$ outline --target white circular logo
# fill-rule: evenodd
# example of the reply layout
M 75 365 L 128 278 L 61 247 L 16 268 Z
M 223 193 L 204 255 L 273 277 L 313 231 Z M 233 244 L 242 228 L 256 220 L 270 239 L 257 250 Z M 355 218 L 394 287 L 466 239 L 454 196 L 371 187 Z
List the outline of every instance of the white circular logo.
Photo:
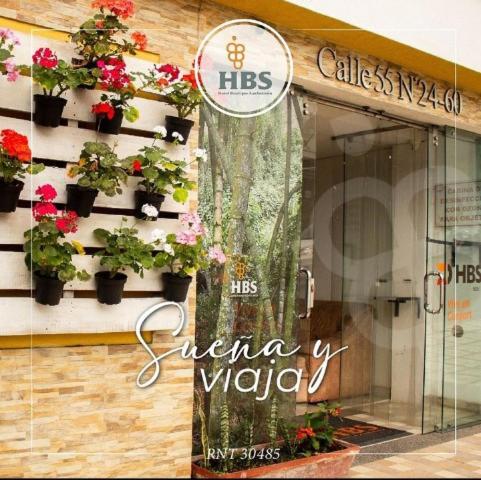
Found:
M 226 22 L 218 26 L 207 35 L 199 47 L 195 62 L 195 73 L 197 82 L 206 101 L 215 108 L 225 114 L 237 117 L 253 117 L 269 111 L 281 101 L 290 86 L 293 75 L 293 65 L 291 53 L 285 41 L 273 28 L 259 21 L 248 19 L 240 19 Z

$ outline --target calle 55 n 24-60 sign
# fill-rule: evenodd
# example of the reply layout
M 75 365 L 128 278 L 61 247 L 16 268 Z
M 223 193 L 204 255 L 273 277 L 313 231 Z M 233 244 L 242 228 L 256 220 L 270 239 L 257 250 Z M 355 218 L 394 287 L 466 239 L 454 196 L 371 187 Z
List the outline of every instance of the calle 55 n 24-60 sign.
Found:
M 453 88 L 444 89 L 435 83 L 413 74 L 407 74 L 388 65 L 382 65 L 378 64 L 373 67 L 363 65 L 359 56 L 350 55 L 341 57 L 334 48 L 327 46 L 320 49 L 318 56 L 318 65 L 321 73 L 325 78 L 330 78 L 369 90 L 372 89 L 387 96 L 396 96 L 399 100 L 417 104 L 422 107 L 443 108 L 449 113 L 459 115 L 462 110 L 462 97 L 460 92 Z

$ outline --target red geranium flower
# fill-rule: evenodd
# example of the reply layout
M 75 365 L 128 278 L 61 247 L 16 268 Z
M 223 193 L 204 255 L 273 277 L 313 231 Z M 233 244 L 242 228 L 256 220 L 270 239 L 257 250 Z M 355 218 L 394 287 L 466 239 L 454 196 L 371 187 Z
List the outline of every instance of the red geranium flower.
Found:
M 195 74 L 193 70 L 191 70 L 189 74 L 187 74 L 183 75 L 182 80 L 190 83 L 193 89 L 198 89 L 197 83 L 196 81 Z
M 44 202 L 48 202 L 54 200 L 58 194 L 53 186 L 49 184 L 45 184 L 45 185 L 40 186 L 36 189 L 35 193 L 40 196 Z
M 56 226 L 58 230 L 65 234 L 71 233 L 75 233 L 78 229 L 77 224 L 77 219 L 78 217 L 75 211 L 65 211 L 62 216 L 57 218 L 55 222 Z
M 38 222 L 44 217 L 48 216 L 53 217 L 57 215 L 57 209 L 53 203 L 49 202 L 39 202 L 35 204 L 32 210 L 33 218 Z
M 134 2 L 131 0 L 96 0 L 91 3 L 92 8 L 99 8 L 103 11 L 105 8 L 111 11 L 115 15 L 121 18 L 126 19 L 132 16 L 135 10 L 134 6 Z
M 147 46 L 147 38 L 145 34 L 141 32 L 137 31 L 136 31 L 132 33 L 131 37 L 133 41 L 138 47 L 141 50 L 145 50 Z
M 102 115 L 106 116 L 109 120 L 112 120 L 115 114 L 115 110 L 110 103 L 106 102 L 100 102 L 100 103 L 92 105 L 92 113 L 96 114 L 97 115 Z
M 119 90 L 129 85 L 130 81 L 130 76 L 125 72 L 126 64 L 122 60 L 112 57 L 106 61 L 100 60 L 97 62 L 97 66 L 101 71 L 100 79 L 102 88 L 109 89 Z
M 296 435 L 297 440 L 303 440 L 307 437 L 313 437 L 315 434 L 312 428 L 308 427 L 298 428 Z
M 139 160 L 135 160 L 132 165 L 133 170 L 138 172 L 141 171 L 142 167 L 142 165 L 140 161 Z
M 56 54 L 49 48 L 40 48 L 33 54 L 32 58 L 34 63 L 48 69 L 56 68 L 58 61 Z
M 179 68 L 177 66 L 170 64 L 162 64 L 164 65 L 157 66 L 156 69 L 159 73 L 163 74 L 163 75 L 167 80 L 171 82 L 179 78 L 180 72 Z
M 95 27 L 98 29 L 104 29 L 105 25 L 105 24 L 103 20 L 97 20 L 95 23 Z
M 6 154 L 17 159 L 22 162 L 30 162 L 31 158 L 31 151 L 28 144 L 28 138 L 25 136 L 16 132 L 16 131 L 9 129 L 5 129 L 1 131 L 1 147 L 5 150 Z

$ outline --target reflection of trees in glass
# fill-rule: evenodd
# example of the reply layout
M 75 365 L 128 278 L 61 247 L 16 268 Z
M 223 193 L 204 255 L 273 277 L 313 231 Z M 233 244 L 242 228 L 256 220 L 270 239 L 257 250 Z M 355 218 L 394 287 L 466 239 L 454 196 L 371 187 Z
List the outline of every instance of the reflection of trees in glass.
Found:
M 210 232 L 211 242 L 222 246 L 229 259 L 224 265 L 199 274 L 196 327 L 196 343 L 202 351 L 217 339 L 223 340 L 227 348 L 239 339 L 256 351 L 270 339 L 283 338 L 290 348 L 296 345 L 296 290 L 299 248 L 302 141 L 297 118 L 292 105 L 297 99 L 291 97 L 266 114 L 255 118 L 240 119 L 223 115 L 205 105 L 201 112 L 201 141 L 209 153 L 209 160 L 199 171 L 199 211 Z M 277 359 L 274 366 L 263 358 L 248 362 L 241 359 L 233 365 L 227 364 L 225 359 L 205 359 L 197 362 L 196 390 L 204 390 L 199 372 L 202 367 L 212 376 L 221 369 L 232 369 L 230 388 L 224 393 L 224 377 L 220 378 L 210 394 L 205 393 L 196 405 L 195 433 L 195 451 L 201 451 L 201 433 L 207 429 L 210 448 L 225 446 L 226 442 L 232 447 L 274 438 L 279 416 L 292 414 L 294 395 L 279 393 L 273 381 L 266 401 L 256 401 L 256 393 L 239 393 L 233 383 L 234 375 L 243 368 L 262 369 L 262 380 L 257 395 L 264 393 L 268 370 L 271 366 L 276 372 L 293 365 L 294 358 Z M 247 266 L 247 278 L 257 281 L 258 292 L 256 297 L 232 297 L 230 291 L 231 280 L 235 278 L 236 261 L 240 257 Z M 241 378 L 248 386 L 252 384 L 253 376 L 245 375 Z

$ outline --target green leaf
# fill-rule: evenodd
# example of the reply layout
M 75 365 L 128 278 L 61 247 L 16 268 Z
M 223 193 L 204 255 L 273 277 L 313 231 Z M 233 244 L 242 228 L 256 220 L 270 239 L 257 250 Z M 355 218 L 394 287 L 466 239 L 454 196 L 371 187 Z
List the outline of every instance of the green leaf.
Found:
M 2 62 L 13 56 L 9 50 L 2 48 L 0 48 L 0 61 L 2 61 Z
M 184 203 L 187 200 L 188 196 L 188 192 L 186 189 L 182 188 L 176 188 L 174 191 L 173 196 L 174 200 L 180 203 Z
M 135 122 L 139 117 L 139 110 L 135 107 L 132 106 L 124 110 L 124 117 L 127 121 L 131 122 Z

